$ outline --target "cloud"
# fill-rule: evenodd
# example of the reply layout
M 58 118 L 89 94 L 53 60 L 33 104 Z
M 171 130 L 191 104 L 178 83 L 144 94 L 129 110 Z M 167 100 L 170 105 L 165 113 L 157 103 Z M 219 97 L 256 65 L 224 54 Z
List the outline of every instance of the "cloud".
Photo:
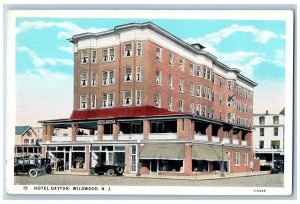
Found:
M 269 110 L 270 113 L 278 113 L 284 108 L 285 104 L 285 85 L 284 81 L 280 81 L 268 80 L 264 79 L 260 81 L 257 81 L 258 85 L 259 86 L 255 87 L 254 93 L 254 97 L 253 106 L 254 113 L 265 113 L 266 110 Z
M 58 38 L 68 38 L 75 34 L 83 33 L 88 32 L 101 32 L 107 30 L 107 28 L 95 28 L 97 27 L 82 28 L 73 23 L 69 22 L 60 22 L 42 21 L 23 21 L 16 29 L 17 34 L 19 34 L 28 30 L 33 29 L 41 29 L 58 28 L 63 30 L 65 31 L 60 31 L 57 35 Z
M 204 45 L 208 44 L 212 45 L 216 45 L 220 43 L 223 39 L 225 39 L 229 37 L 233 34 L 239 32 L 245 33 L 249 33 L 253 35 L 253 40 L 256 42 L 263 44 L 267 44 L 270 39 L 285 39 L 285 35 L 279 35 L 270 31 L 266 30 L 262 30 L 258 29 L 253 26 L 243 26 L 236 24 L 234 24 L 229 27 L 225 28 L 224 28 L 216 32 L 208 34 L 203 37 L 195 38 L 190 38 L 186 39 L 186 42 L 191 43 L 195 43 L 199 42 L 204 44 Z
M 19 47 L 17 47 L 17 51 L 26 53 L 27 54 L 32 58 L 32 62 L 35 67 L 38 67 L 48 65 L 55 66 L 60 65 L 73 66 L 73 61 L 69 59 L 59 58 L 43 58 L 43 59 L 39 57 L 38 56 L 35 52 L 27 47 L 23 46 Z
M 71 54 L 75 53 L 73 51 L 73 47 L 68 46 L 68 47 L 61 46 L 57 48 L 60 50 Z

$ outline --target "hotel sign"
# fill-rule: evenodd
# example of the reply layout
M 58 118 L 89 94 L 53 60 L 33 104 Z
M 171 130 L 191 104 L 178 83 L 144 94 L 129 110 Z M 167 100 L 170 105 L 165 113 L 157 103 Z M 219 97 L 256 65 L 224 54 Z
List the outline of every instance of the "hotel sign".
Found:
M 98 124 L 114 124 L 117 122 L 114 120 L 100 120 L 99 119 Z

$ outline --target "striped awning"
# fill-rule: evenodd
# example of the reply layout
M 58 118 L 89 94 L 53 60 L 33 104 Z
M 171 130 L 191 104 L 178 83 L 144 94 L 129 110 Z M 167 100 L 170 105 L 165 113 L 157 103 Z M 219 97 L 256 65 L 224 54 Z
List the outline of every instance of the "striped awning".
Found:
M 192 159 L 200 160 L 215 161 L 222 161 L 222 148 L 217 146 L 198 145 L 193 145 L 192 148 Z M 223 153 L 223 160 L 227 161 L 230 160 L 229 156 L 227 155 L 225 151 Z
M 145 144 L 141 149 L 140 159 L 165 159 L 170 160 L 168 159 L 177 160 L 183 160 L 184 158 L 184 144 L 178 144 L 166 143 L 162 144 Z

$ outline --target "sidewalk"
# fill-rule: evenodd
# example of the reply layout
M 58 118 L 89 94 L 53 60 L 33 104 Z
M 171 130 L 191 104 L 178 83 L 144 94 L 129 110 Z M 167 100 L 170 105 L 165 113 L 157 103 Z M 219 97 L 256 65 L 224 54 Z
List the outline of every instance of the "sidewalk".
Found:
M 266 175 L 271 173 L 268 171 L 258 171 L 256 172 L 252 172 L 232 173 L 225 173 L 225 177 L 221 177 L 220 174 L 203 175 L 183 176 L 180 175 L 176 176 L 161 175 L 153 174 L 143 174 L 140 176 L 136 176 L 136 174 L 124 174 L 124 177 L 133 178 L 140 178 L 159 179 L 166 179 L 185 180 L 205 180 L 222 179 L 238 177 L 246 177 L 253 176 Z M 85 176 L 89 175 L 88 172 L 77 172 L 63 171 L 59 171 L 61 172 L 54 171 L 53 174 L 58 175 L 85 175 Z

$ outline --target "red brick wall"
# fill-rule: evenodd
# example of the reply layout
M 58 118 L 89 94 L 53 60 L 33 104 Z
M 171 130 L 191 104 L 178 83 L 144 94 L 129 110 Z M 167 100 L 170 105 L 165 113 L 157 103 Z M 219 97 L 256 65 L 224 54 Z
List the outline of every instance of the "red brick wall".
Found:
M 192 149 L 190 145 L 191 144 L 185 144 L 185 153 L 184 151 L 185 155 L 184 162 L 183 161 L 184 169 L 184 175 L 191 175 L 192 171 Z
M 250 161 L 253 161 L 253 151 L 250 149 L 226 148 L 225 149 L 226 152 L 230 152 L 230 171 L 231 173 L 244 172 L 249 172 L 250 170 Z M 234 163 L 234 160 L 235 152 L 239 152 L 240 154 L 240 164 L 236 166 Z M 244 165 L 244 153 L 248 153 L 248 165 Z
M 236 94 L 236 90 L 228 90 L 226 79 L 224 85 L 220 88 L 220 76 L 215 73 L 215 83 L 202 77 L 196 77 L 196 70 L 197 64 L 194 63 L 194 77 L 190 73 L 190 64 L 193 63 L 189 59 L 185 59 L 184 71 L 179 70 L 179 60 L 181 56 L 161 46 L 162 50 L 162 61 L 156 60 L 156 48 L 158 45 L 151 41 L 142 41 L 143 45 L 143 57 L 136 56 L 136 41 L 132 41 L 133 44 L 134 56 L 125 58 L 123 56 L 124 44 L 114 46 L 115 50 L 115 61 L 109 62 L 103 62 L 102 57 L 102 48 L 97 49 L 97 64 L 87 63 L 89 64 L 81 64 L 81 50 L 75 53 L 74 95 L 74 109 L 79 109 L 79 96 L 83 94 L 88 94 L 88 105 L 90 108 L 90 95 L 94 93 L 97 94 L 97 108 L 101 108 L 102 93 L 107 93 L 114 92 L 115 96 L 115 106 L 122 106 L 123 90 L 132 90 L 132 100 L 134 106 L 135 100 L 135 90 L 142 90 L 142 105 L 155 105 L 155 93 L 161 93 L 161 107 L 167 109 L 168 107 L 168 97 L 173 97 L 173 111 L 179 111 L 179 100 L 184 100 L 184 112 L 190 112 L 190 103 L 194 103 L 196 108 L 196 104 L 200 104 L 214 109 L 215 114 L 215 118 L 220 119 L 220 110 L 222 113 L 222 119 L 226 121 L 226 116 L 227 112 L 235 112 L 236 115 L 251 120 L 252 114 L 247 114 L 237 111 L 236 108 L 227 106 L 227 95 L 235 95 L 237 100 L 252 107 L 252 101 L 250 98 L 246 99 Z M 204 86 L 208 87 L 214 92 L 215 98 L 214 102 L 203 98 L 190 95 L 190 83 L 193 83 L 196 92 L 196 85 L 202 85 L 202 91 Z M 102 86 L 102 70 L 115 70 L 115 85 L 111 86 Z M 133 82 L 124 82 L 124 68 L 128 66 L 132 67 Z M 80 73 L 88 72 L 88 87 L 80 87 Z M 90 87 L 91 72 L 98 72 L 98 87 Z M 142 82 L 135 82 L 136 66 L 142 65 Z M 156 85 L 155 80 L 156 69 L 162 71 L 162 81 L 161 85 Z M 173 75 L 173 89 L 168 89 L 168 82 L 169 74 Z M 174 66 L 169 66 L 169 52 L 174 53 Z M 179 92 L 179 79 L 184 80 L 184 93 Z M 219 97 L 222 93 L 223 103 L 220 106 Z M 88 49 L 89 63 L 91 59 L 91 49 Z M 203 69 L 206 66 L 200 65 Z

